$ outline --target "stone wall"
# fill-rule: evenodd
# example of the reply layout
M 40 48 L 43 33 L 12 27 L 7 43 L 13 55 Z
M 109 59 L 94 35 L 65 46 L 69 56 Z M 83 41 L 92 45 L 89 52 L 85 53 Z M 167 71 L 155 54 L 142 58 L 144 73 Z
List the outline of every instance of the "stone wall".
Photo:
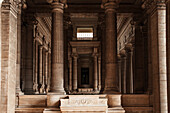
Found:
M 2 0 L 0 0 L 0 82 L 1 80 L 1 8 Z M 1 81 L 0 83 L 0 109 L 1 107 Z
M 2 97 L 1 106 L 1 112 L 4 113 L 14 113 L 15 109 L 15 93 L 16 75 L 16 63 L 17 37 L 17 14 L 16 9 L 14 4 L 12 4 L 8 1 L 2 3 L 1 23 L 2 21 L 1 28 L 1 33 L 2 37 L 1 44 L 2 53 L 1 60 L 2 65 L 1 66 L 1 99 Z

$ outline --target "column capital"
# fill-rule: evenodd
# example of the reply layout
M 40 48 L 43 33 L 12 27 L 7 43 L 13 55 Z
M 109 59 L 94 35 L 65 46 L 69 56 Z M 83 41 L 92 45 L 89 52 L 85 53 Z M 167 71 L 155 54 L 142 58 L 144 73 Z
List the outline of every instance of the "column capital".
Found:
M 63 13 L 63 9 L 68 7 L 67 4 L 67 0 L 48 0 L 46 1 L 52 5 L 52 9 L 54 9 L 51 11 L 55 12 L 58 11 L 62 13 Z
M 131 52 L 132 52 L 134 48 L 132 43 L 129 43 L 125 45 L 125 47 L 126 51 Z
M 121 59 L 121 55 L 119 53 L 117 56 L 118 61 L 122 60 Z
M 123 50 L 125 49 L 121 50 L 119 54 L 120 54 L 121 57 L 126 57 L 127 54 L 125 50 Z
M 118 7 L 118 0 L 103 0 L 103 2 L 101 6 L 101 8 L 104 8 L 105 9 L 105 13 L 110 12 L 108 11 L 116 12 L 116 10 Z

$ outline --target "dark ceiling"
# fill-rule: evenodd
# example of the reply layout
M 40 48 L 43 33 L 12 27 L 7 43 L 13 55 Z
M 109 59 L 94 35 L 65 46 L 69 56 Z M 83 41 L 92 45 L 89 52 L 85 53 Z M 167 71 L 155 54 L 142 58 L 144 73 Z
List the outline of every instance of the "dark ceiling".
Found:
M 101 6 L 102 0 L 69 0 L 67 1 L 68 7 L 69 8 L 65 9 L 65 12 L 72 13 L 83 13 L 81 12 L 88 13 L 96 13 L 105 12 L 103 11 L 105 10 L 101 9 Z M 131 13 L 136 12 L 134 13 L 138 12 L 137 13 L 141 12 L 142 8 L 141 10 L 141 4 L 142 0 L 120 0 L 119 6 L 118 13 Z M 33 11 L 40 12 L 51 12 L 50 9 L 50 4 L 47 3 L 47 0 L 27 0 L 28 8 L 29 12 L 35 12 Z

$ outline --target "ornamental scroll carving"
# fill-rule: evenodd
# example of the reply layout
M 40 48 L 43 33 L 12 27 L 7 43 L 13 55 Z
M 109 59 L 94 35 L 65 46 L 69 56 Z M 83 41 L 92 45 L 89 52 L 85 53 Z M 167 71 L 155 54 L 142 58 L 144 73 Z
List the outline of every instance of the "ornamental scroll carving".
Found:
M 72 99 L 74 100 L 70 99 L 72 100 L 68 99 L 61 99 L 61 104 L 62 108 L 64 106 L 107 106 L 107 99 L 92 99 L 86 98 L 83 98 L 79 99 Z

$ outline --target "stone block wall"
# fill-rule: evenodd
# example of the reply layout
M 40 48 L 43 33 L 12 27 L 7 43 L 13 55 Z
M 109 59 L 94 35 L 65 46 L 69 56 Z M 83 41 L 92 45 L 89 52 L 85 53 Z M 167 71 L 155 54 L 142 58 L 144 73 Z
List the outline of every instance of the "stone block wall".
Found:
M 1 27 L 1 36 L 2 34 L 1 41 L 1 51 L 2 49 L 1 58 L 1 64 L 2 62 L 1 69 L 1 108 L 1 113 L 14 113 L 15 109 L 15 92 L 16 74 L 16 63 L 17 37 L 17 13 L 15 9 L 12 4 L 8 1 L 2 3 L 1 22 L 2 22 Z

